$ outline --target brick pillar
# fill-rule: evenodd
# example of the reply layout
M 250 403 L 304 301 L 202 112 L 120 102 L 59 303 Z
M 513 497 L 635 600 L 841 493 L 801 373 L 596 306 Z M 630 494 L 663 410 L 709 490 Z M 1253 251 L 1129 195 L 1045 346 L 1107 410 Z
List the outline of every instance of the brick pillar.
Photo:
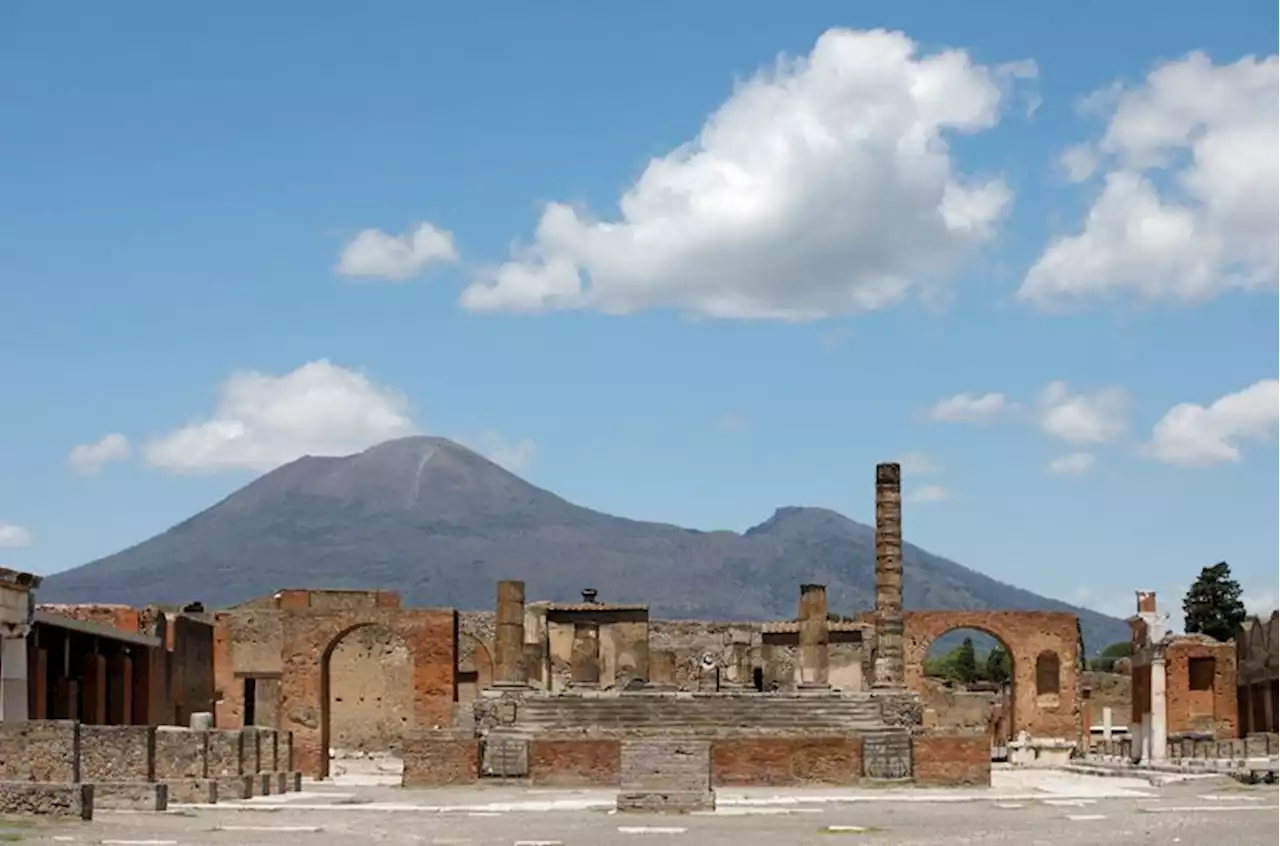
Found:
M 82 721 L 87 724 L 96 725 L 105 725 L 107 720 L 107 670 L 106 657 L 99 654 L 92 654 L 85 657 L 83 680 L 83 708 Z
M 873 688 L 897 689 L 905 686 L 903 639 L 901 490 L 900 466 L 896 463 L 883 463 L 876 466 L 876 590 L 875 623 L 876 644 Z
M 136 725 L 154 725 L 152 711 L 150 687 L 150 672 L 149 649 L 142 647 L 137 651 L 135 658 L 131 662 L 131 724 Z
M 799 685 L 800 689 L 820 690 L 829 688 L 828 677 L 829 658 L 828 653 L 829 632 L 827 616 L 828 610 L 825 586 L 816 584 L 803 584 L 800 589 L 798 618 L 799 664 L 800 676 Z
M 518 688 L 528 687 L 524 661 L 525 582 L 506 579 L 497 583 L 496 624 L 494 639 L 493 687 Z
M 76 680 L 60 676 L 55 682 L 54 699 L 51 716 L 55 719 L 79 719 L 79 685 Z
M 600 685 L 600 658 L 599 625 L 593 622 L 581 622 L 574 624 L 571 658 L 571 678 L 573 686 L 577 688 L 594 688 Z
M 649 653 L 648 680 L 646 687 L 659 690 L 676 689 L 675 654 L 670 650 L 653 650 Z
M 29 718 L 33 720 L 43 720 L 50 719 L 48 697 L 48 651 L 44 648 L 37 648 L 29 652 L 29 668 L 28 672 L 29 694 Z
M 120 652 L 111 657 L 108 663 L 108 720 L 111 725 L 131 725 L 133 720 L 133 662 L 127 654 Z

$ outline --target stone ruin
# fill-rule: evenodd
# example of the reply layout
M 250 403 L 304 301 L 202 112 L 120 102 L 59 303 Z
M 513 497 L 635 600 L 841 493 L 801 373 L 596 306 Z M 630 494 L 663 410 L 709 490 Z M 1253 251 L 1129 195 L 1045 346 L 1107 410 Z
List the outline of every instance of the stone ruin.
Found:
M 882 782 L 939 785 L 989 785 L 993 748 L 1007 747 L 1032 765 L 1081 748 L 1090 731 L 1081 708 L 1077 619 L 1062 612 L 904 611 L 900 469 L 881 463 L 875 473 L 876 608 L 851 619 L 831 620 L 823 584 L 800 585 L 796 620 L 724 623 L 650 620 L 647 605 L 609 603 L 590 589 L 575 603 L 527 602 L 523 581 L 498 582 L 494 612 L 460 612 L 447 608 L 401 608 L 399 595 L 388 591 L 286 589 L 228 610 L 209 612 L 196 603 L 175 612 L 114 606 L 34 606 L 38 577 L 0 579 L 5 642 L 0 664 L 0 811 L 43 810 L 88 814 L 93 804 L 161 809 L 169 802 L 205 802 L 296 789 L 303 775 L 326 779 L 344 745 L 390 754 L 404 763 L 399 779 L 406 788 L 457 785 L 495 779 L 546 787 L 607 787 L 617 791 L 619 810 L 686 811 L 714 807 L 716 788 L 728 786 L 841 786 Z M 1011 655 L 1013 679 L 997 720 L 980 717 L 963 726 L 940 724 L 922 699 L 924 659 L 933 640 L 957 628 L 975 628 L 998 638 Z M 41 754 L 19 756 L 30 745 Z

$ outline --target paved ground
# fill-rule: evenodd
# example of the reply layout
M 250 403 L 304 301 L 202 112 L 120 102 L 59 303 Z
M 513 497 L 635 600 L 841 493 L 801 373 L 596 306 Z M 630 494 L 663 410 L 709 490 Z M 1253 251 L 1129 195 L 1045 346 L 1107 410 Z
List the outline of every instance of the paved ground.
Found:
M 311 785 L 302 793 L 225 806 L 181 808 L 166 814 L 101 813 L 92 823 L 8 828 L 0 821 L 0 842 L 91 844 L 110 846 L 227 846 L 409 844 L 440 846 L 612 846 L 616 844 L 669 844 L 673 846 L 790 846 L 852 844 L 933 846 L 939 844 L 1046 846 L 1081 844 L 1250 846 L 1276 843 L 1280 826 L 1276 787 L 1246 787 L 1224 779 L 1203 779 L 1157 787 L 1136 779 L 1098 778 L 1051 772 L 998 772 L 989 791 L 946 791 L 905 790 L 834 791 L 720 790 L 717 813 L 679 817 L 621 816 L 608 810 L 613 795 L 606 791 L 558 791 L 499 788 L 440 791 L 409 791 L 369 784 Z

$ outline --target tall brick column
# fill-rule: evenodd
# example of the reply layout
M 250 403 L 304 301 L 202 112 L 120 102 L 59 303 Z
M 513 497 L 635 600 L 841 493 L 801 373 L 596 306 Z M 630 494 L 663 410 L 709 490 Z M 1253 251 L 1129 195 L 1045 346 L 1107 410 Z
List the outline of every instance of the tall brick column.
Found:
M 875 622 L 876 648 L 873 688 L 898 689 L 905 686 L 903 644 L 903 610 L 901 498 L 901 477 L 899 463 L 881 463 L 876 466 L 876 587 Z
M 497 582 L 496 605 L 496 626 L 494 638 L 495 650 L 493 672 L 493 686 L 497 688 L 522 688 L 527 686 L 524 658 L 525 585 L 523 581 L 505 580 Z
M 595 622 L 579 622 L 574 624 L 571 657 L 571 678 L 573 686 L 577 688 L 596 688 L 600 682 L 600 656 L 599 625 Z
M 816 584 L 801 584 L 798 614 L 799 626 L 798 636 L 799 648 L 800 689 L 820 690 L 829 688 L 828 678 L 829 658 L 828 654 L 829 632 L 827 616 L 828 610 L 825 586 Z

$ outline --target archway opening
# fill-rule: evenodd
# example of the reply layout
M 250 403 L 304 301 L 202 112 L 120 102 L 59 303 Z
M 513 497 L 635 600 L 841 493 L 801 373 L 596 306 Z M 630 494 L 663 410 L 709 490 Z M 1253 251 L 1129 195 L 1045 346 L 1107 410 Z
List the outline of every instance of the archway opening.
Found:
M 400 753 L 404 736 L 413 725 L 414 691 L 414 668 L 411 650 L 403 638 L 387 627 L 375 624 L 364 624 L 352 628 L 336 637 L 322 657 L 321 678 L 321 754 L 323 775 L 359 774 L 363 776 L 385 776 L 390 783 L 401 771 Z
M 927 720 L 940 728 L 984 731 L 990 736 L 993 760 L 1003 760 L 1007 755 L 1007 745 L 1013 735 L 1014 679 L 1013 653 L 1003 641 L 991 632 L 967 628 L 955 628 L 942 633 L 931 642 L 925 658 L 923 696 Z

